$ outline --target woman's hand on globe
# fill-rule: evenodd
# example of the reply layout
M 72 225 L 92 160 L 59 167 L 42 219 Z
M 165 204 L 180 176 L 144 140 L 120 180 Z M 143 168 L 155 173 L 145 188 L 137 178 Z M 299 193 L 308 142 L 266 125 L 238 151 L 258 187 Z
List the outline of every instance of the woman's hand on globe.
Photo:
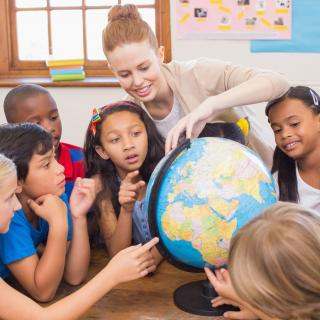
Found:
M 145 187 L 145 182 L 141 180 L 135 182 L 138 178 L 139 174 L 139 170 L 136 170 L 127 174 L 123 181 L 121 183 L 119 192 L 118 197 L 119 202 L 121 206 L 126 212 L 131 213 L 132 213 L 133 208 L 139 194 L 139 190 L 144 187 Z
M 229 319 L 241 319 L 254 320 L 259 319 L 259 316 L 257 315 L 252 311 L 248 308 L 239 303 L 234 301 L 235 300 L 228 299 L 221 296 L 218 297 L 212 300 L 212 306 L 214 307 L 218 307 L 226 304 L 234 306 L 239 308 L 241 310 L 239 311 L 228 311 L 223 314 L 223 316 Z
M 165 152 L 167 153 L 171 150 L 177 147 L 179 140 L 180 136 L 185 134 L 185 137 L 188 139 L 197 138 L 209 120 L 210 116 L 207 111 L 203 113 L 200 107 L 194 111 L 181 119 L 178 122 L 169 132 L 166 138 L 165 147 Z

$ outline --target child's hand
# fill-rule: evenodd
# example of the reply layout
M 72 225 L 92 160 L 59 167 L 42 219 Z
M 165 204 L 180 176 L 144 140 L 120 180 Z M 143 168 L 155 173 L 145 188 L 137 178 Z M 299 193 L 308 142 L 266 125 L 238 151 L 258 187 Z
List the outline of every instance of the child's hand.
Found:
M 120 283 L 129 281 L 137 279 L 145 276 L 149 273 L 154 271 L 156 267 L 154 261 L 154 260 L 150 254 L 150 250 L 159 240 L 158 238 L 154 238 L 143 246 L 139 245 L 133 246 L 124 249 L 114 256 L 107 266 L 107 268 L 111 274 L 110 275 L 110 279 L 113 279 L 115 285 Z
M 258 315 L 257 315 L 252 311 L 245 307 L 239 303 L 233 300 L 228 299 L 221 296 L 219 296 L 211 301 L 213 307 L 217 307 L 226 304 L 234 306 L 239 308 L 241 310 L 239 311 L 228 311 L 223 314 L 223 316 L 229 319 L 241 319 L 254 320 L 259 319 Z
M 77 218 L 86 217 L 87 213 L 91 207 L 95 199 L 96 195 L 95 183 L 93 179 L 86 178 L 82 178 L 78 177 L 75 182 L 69 202 L 71 211 L 72 217 Z
M 236 301 L 241 301 L 234 289 L 228 272 L 226 269 L 216 269 L 213 273 L 209 268 L 205 267 L 204 269 L 209 280 L 215 289 L 218 294 L 223 297 L 229 299 Z
M 124 180 L 122 181 L 119 192 L 119 202 L 123 209 L 127 212 L 132 212 L 133 208 L 138 196 L 139 192 L 140 189 L 145 186 L 145 182 L 141 180 L 135 183 L 133 183 L 134 179 L 139 175 L 139 171 L 136 170 L 136 171 L 128 173 Z
M 32 211 L 38 216 L 42 218 L 47 221 L 50 226 L 53 224 L 58 224 L 68 226 L 67 212 L 67 208 L 64 202 L 57 196 L 50 194 L 41 196 L 34 201 L 30 199 L 28 200 L 28 204 Z

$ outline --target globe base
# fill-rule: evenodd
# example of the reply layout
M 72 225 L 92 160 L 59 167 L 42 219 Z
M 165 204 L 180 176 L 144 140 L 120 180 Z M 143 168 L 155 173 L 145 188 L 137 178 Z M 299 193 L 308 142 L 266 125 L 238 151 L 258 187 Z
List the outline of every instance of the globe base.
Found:
M 218 296 L 216 292 L 208 280 L 201 280 L 199 281 L 191 282 L 183 285 L 177 288 L 174 292 L 173 296 L 175 305 L 180 309 L 184 311 L 192 314 L 208 316 L 221 316 L 227 311 L 239 311 L 239 309 L 235 307 L 230 305 L 226 305 L 220 306 L 216 308 L 212 307 L 211 302 L 212 299 Z

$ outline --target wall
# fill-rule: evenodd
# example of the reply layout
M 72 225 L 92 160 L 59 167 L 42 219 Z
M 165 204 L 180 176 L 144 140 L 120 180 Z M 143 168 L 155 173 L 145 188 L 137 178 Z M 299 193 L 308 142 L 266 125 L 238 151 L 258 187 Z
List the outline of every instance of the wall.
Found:
M 171 9 L 172 43 L 172 48 L 173 58 L 177 60 L 182 60 L 193 59 L 200 56 L 204 56 L 216 58 L 242 64 L 279 71 L 287 76 L 292 85 L 298 84 L 311 86 L 320 93 L 320 54 L 300 54 L 276 53 L 254 54 L 250 53 L 250 42 L 246 40 L 227 41 L 183 40 L 177 40 L 175 37 L 174 5 Z M 50 91 L 57 102 L 63 123 L 63 140 L 72 143 L 79 145 L 83 144 L 84 132 L 90 118 L 90 111 L 95 106 L 100 106 L 119 99 L 125 94 L 121 89 L 115 88 L 50 88 Z M 264 104 L 252 106 L 256 109 L 261 122 L 265 122 L 264 113 Z M 4 98 L 10 88 L 0 88 L 0 105 L 2 106 Z M 1 107 L 0 114 L 0 123 L 6 122 Z

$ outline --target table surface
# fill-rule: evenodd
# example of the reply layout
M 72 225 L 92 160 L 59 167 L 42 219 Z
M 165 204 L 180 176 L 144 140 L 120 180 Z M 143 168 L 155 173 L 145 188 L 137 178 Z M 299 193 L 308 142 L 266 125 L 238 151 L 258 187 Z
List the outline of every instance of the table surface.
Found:
M 119 285 L 106 295 L 87 312 L 81 319 L 137 320 L 152 320 L 161 319 L 176 320 L 180 319 L 193 320 L 200 319 L 205 320 L 210 319 L 221 320 L 226 318 L 221 316 L 214 317 L 194 315 L 185 312 L 177 308 L 174 304 L 172 295 L 175 289 L 181 285 L 189 282 L 206 279 L 204 273 L 191 273 L 180 270 L 170 265 L 168 262 L 164 261 L 158 268 L 154 275 L 145 277 L 145 278 Z M 108 261 L 105 250 L 102 248 L 92 250 L 92 256 L 88 279 L 89 279 L 102 269 Z M 59 289 L 54 302 L 77 289 L 62 283 Z

